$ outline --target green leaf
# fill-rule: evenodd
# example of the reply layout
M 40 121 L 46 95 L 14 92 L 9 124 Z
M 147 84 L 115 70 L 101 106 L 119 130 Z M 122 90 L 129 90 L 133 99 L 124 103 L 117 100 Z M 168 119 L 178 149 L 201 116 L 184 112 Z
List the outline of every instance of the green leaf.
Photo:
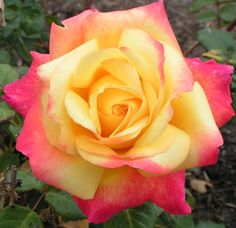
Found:
M 0 122 L 7 120 L 10 118 L 15 116 L 15 112 L 4 102 L 0 102 Z
M 41 192 L 46 189 L 46 187 L 47 185 L 39 180 L 33 176 L 31 170 L 27 169 L 29 170 L 24 171 L 20 170 L 17 173 L 17 178 L 22 180 L 22 182 L 21 187 L 16 188 L 17 192 L 23 192 L 28 191 L 34 189 L 35 189 Z
M 27 228 L 25 227 L 34 228 L 43 228 L 43 225 L 38 214 L 37 214 L 29 208 L 24 207 L 16 205 L 14 208 L 10 208 L 8 207 L 3 209 L 0 213 L 0 227 L 3 228 L 11 228 L 15 227 L 20 228 Z
M 18 54 L 25 62 L 30 63 L 31 63 L 32 59 L 32 57 L 31 57 L 29 49 L 26 44 L 25 40 L 22 39 L 22 37 L 18 37 L 18 43 L 15 44 L 15 47 Z
M 215 0 L 195 0 L 191 5 L 190 7 L 190 11 L 195 12 L 206 6 L 210 4 L 213 4 L 217 1 Z
M 228 4 L 223 7 L 222 8 L 220 14 L 221 18 L 225 20 L 227 22 L 231 22 L 236 19 L 236 3 L 232 4 Z
M 12 166 L 13 165 L 19 166 L 20 162 L 19 158 L 19 154 L 11 152 L 4 152 L 0 157 L 0 172 L 4 171 L 7 168 Z
M 5 86 L 5 85 L 10 83 L 18 79 L 18 74 L 16 70 L 14 68 L 7 64 L 0 64 L 0 84 L 1 86 Z
M 236 46 L 235 49 L 231 55 L 230 60 L 229 58 L 229 63 L 236 66 Z
M 0 50 L 0 63 L 7 64 L 9 64 L 11 60 L 11 58 L 7 51 L 3 50 Z
M 44 28 L 45 20 L 44 16 L 41 14 L 31 15 L 33 14 L 27 14 L 22 22 L 22 25 L 26 34 L 36 34 L 42 32 Z
M 71 196 L 67 193 L 66 192 L 54 189 L 46 193 L 45 199 L 52 207 L 55 211 L 57 213 L 67 220 L 74 220 L 85 219 L 86 217 L 84 216 L 79 208 L 73 200 Z
M 145 204 L 139 207 L 128 209 L 127 209 L 116 215 L 111 219 L 108 222 L 104 223 L 104 228 L 124 228 L 122 227 L 129 228 L 154 228 L 157 218 L 162 212 L 162 210 L 156 207 L 154 204 L 150 203 L 145 203 Z
M 196 226 L 196 228 L 225 228 L 225 225 L 223 224 L 218 224 L 211 221 L 200 221 Z
M 30 67 L 24 66 L 19 66 L 21 67 L 17 67 L 16 69 L 20 76 L 23 76 L 28 72 L 29 68 Z
M 207 11 L 206 11 L 198 15 L 197 20 L 200 22 L 205 22 L 214 21 L 216 18 L 216 13 L 214 11 L 210 10 L 209 10 Z
M 22 128 L 23 127 L 19 125 L 15 125 L 11 124 L 9 126 L 9 130 L 14 140 L 15 139 L 18 137 L 18 136 Z
M 194 197 L 191 192 L 187 189 L 185 189 L 186 195 L 186 199 L 190 206 L 190 207 L 194 207 L 196 203 L 196 201 Z
M 191 215 L 186 215 L 188 216 L 172 216 L 173 220 L 175 224 L 175 226 L 173 227 L 178 228 L 192 228 L 196 227 L 194 225 L 193 219 Z
M 219 30 L 212 28 L 209 28 L 201 30 L 198 33 L 198 38 L 202 45 L 208 50 L 216 49 L 220 49 L 224 51 L 234 50 L 236 43 L 232 36 L 229 32 L 223 30 Z

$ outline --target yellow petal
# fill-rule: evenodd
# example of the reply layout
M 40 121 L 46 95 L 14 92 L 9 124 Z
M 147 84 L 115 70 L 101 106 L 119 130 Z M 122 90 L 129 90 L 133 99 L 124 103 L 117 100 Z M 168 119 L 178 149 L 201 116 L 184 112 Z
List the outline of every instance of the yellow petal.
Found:
M 103 66 L 106 70 L 108 72 L 114 77 L 130 87 L 134 90 L 138 90 L 137 91 L 141 96 L 142 94 L 142 89 L 140 81 L 139 76 L 136 71 L 134 67 L 123 60 L 112 59 L 104 62 L 103 61 L 102 68 Z
M 147 102 L 149 111 L 149 123 L 152 120 L 154 111 L 155 111 L 157 107 L 158 99 L 156 94 L 152 86 L 149 82 L 145 81 L 143 81 L 143 87 Z
M 96 129 L 93 123 L 90 118 L 89 113 L 89 106 L 87 102 L 82 99 L 79 95 L 74 92 L 70 90 L 66 93 L 65 100 L 65 105 L 67 109 L 69 115 L 74 121 L 75 122 L 88 129 L 92 131 L 92 132 L 96 132 Z
M 164 58 L 164 51 L 162 45 L 155 40 L 151 38 L 148 34 L 141 30 L 137 29 L 127 29 L 122 32 L 119 44 L 119 47 L 126 47 L 132 51 L 137 53 L 148 63 L 149 67 L 149 71 L 153 71 L 153 74 L 149 74 L 141 75 L 139 76 L 142 77 L 146 76 L 145 79 L 146 80 L 151 83 L 157 93 L 159 91 L 160 83 L 162 77 L 163 77 L 162 73 L 162 69 L 160 65 L 163 64 Z
M 172 105 L 174 112 L 173 118 L 171 122 L 173 125 L 181 129 L 187 133 L 191 138 L 191 144 L 190 153 L 186 161 L 178 168 L 186 168 L 193 167 L 206 164 L 211 164 L 215 162 L 217 158 L 218 152 L 218 147 L 223 143 L 221 135 L 217 127 L 215 122 L 209 105 L 205 94 L 199 83 L 195 82 L 194 86 L 193 91 L 184 93 L 178 98 L 173 100 Z
M 169 100 L 155 118 L 150 125 L 138 139 L 135 144 L 135 145 L 139 146 L 140 145 L 147 145 L 153 142 L 162 132 L 165 129 L 169 122 L 172 116 L 172 109 L 170 103 L 170 101 Z
M 102 62 L 103 62 L 110 59 L 124 59 L 125 57 L 122 52 L 118 49 L 114 48 L 110 48 L 108 49 L 103 49 L 84 56 L 78 64 L 74 72 L 73 80 L 72 81 L 72 85 L 75 87 L 81 88 L 85 88 L 89 86 L 96 78 L 95 79 L 96 74 L 95 73 L 98 69 Z M 88 65 L 89 62 L 89 67 Z
M 149 145 L 144 146 L 140 146 L 132 148 L 133 155 L 134 157 L 138 155 L 143 155 L 143 157 L 132 160 L 127 164 L 132 167 L 141 169 L 145 171 L 153 173 L 160 174 L 168 173 L 172 171 L 177 167 L 185 160 L 189 153 L 190 149 L 190 143 L 191 141 L 189 136 L 183 131 L 170 125 L 168 125 L 161 135 L 154 142 Z M 151 154 L 153 154 L 153 156 L 146 157 Z
M 165 96 L 167 100 L 170 96 L 175 97 L 175 95 L 181 92 L 188 91 L 192 90 L 193 84 L 193 78 L 192 73 L 186 63 L 182 54 L 178 52 L 178 51 L 167 44 L 162 42 L 163 48 L 164 46 L 165 56 L 164 68 L 165 80 Z
M 78 56 L 81 56 L 92 51 L 98 50 L 99 48 L 99 46 L 97 40 L 93 39 L 83 44 L 71 51 L 66 54 L 47 63 L 42 65 L 38 68 L 37 73 L 43 81 L 44 80 L 50 80 L 53 76 L 53 72 L 58 65 L 63 64 L 63 68 L 67 68 L 67 65 L 64 64 L 64 60 L 67 58 L 72 58 L 71 60 L 71 64 L 75 64 L 75 63 L 77 60 Z M 74 63 L 72 62 L 75 61 Z
M 92 85 L 89 89 L 89 97 L 90 111 L 89 109 L 90 116 L 97 129 L 99 135 L 100 133 L 101 135 L 101 126 L 98 113 L 99 108 L 101 112 L 108 113 L 108 115 L 110 110 L 111 112 L 111 106 L 109 107 L 104 102 L 100 102 L 100 109 L 98 106 L 98 99 L 99 95 L 103 93 L 106 89 L 110 88 L 111 89 L 117 89 L 123 91 L 123 95 L 116 96 L 112 95 L 113 99 L 119 100 L 133 98 L 137 95 L 135 91 L 134 91 L 129 87 L 113 77 L 109 76 L 104 76 L 98 80 L 94 83 Z M 111 100 L 109 96 L 107 97 Z M 103 103 L 104 105 L 101 104 Z

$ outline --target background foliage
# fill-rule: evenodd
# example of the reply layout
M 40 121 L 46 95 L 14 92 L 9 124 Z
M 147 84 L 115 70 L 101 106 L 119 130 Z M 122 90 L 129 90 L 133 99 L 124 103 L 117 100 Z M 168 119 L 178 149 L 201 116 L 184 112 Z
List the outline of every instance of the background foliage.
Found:
M 202 221 L 192 216 L 172 216 L 164 212 L 159 208 L 153 204 L 148 202 L 139 207 L 128 209 L 118 214 L 106 223 L 97 225 L 93 224 L 88 224 L 85 217 L 72 199 L 70 195 L 45 184 L 35 178 L 32 174 L 26 157 L 19 153 L 15 149 L 15 140 L 21 129 L 22 125 L 22 118 L 16 113 L 6 104 L 0 99 L 0 228 L 15 227 L 83 227 L 92 227 L 117 228 L 121 227 L 134 228 L 158 227 L 185 228 L 222 228 L 226 225 L 217 223 L 210 221 Z M 40 4 L 35 0 L 5 0 L 5 13 L 6 27 L 0 27 L 0 94 L 3 95 L 3 87 L 7 84 L 21 77 L 26 73 L 31 62 L 30 50 L 35 50 L 42 53 L 47 52 L 48 46 L 49 27 L 51 22 L 58 22 L 54 17 L 45 15 Z M 205 59 L 214 58 L 217 62 L 230 64 L 236 66 L 236 35 L 235 31 L 236 19 L 236 1 L 202 0 L 195 0 L 190 6 L 189 10 L 196 15 L 197 19 L 201 25 L 201 28 L 198 32 L 198 40 L 184 52 L 186 56 L 191 56 L 193 52 L 200 52 Z M 236 107 L 236 74 L 234 74 L 231 91 L 234 102 L 234 107 Z M 194 209 L 195 201 L 189 190 L 186 190 L 187 200 Z M 85 1 L 85 6 L 89 8 L 89 1 Z

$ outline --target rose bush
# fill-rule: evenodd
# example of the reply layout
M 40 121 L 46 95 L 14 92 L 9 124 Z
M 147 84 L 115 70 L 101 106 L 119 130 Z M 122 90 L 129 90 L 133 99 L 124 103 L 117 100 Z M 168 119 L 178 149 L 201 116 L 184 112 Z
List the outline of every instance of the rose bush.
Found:
M 72 194 L 76 202 L 91 222 L 98 223 L 105 221 L 120 210 L 139 205 L 149 200 L 173 214 L 188 214 L 192 209 L 185 203 L 184 170 L 188 168 L 212 164 L 217 161 L 219 147 L 223 142 L 218 128 L 230 119 L 234 113 L 232 109 L 229 86 L 233 70 L 231 66 L 218 64 L 213 61 L 203 62 L 198 59 L 185 59 L 182 54 L 167 18 L 162 1 L 125 11 L 102 13 L 95 10 L 88 10 L 63 22 L 64 28 L 53 24 L 51 29 L 49 55 L 32 52 L 33 62 L 29 71 L 23 78 L 5 87 L 5 95 L 4 100 L 25 117 L 23 129 L 17 141 L 16 148 L 29 158 L 34 175 L 43 181 Z

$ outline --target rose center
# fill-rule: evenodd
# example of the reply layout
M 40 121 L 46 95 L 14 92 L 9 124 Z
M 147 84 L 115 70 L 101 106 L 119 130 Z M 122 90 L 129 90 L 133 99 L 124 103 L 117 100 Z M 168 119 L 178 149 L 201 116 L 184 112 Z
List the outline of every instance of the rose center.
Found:
M 128 110 L 128 105 L 126 104 L 116 104 L 112 106 L 112 114 L 116 115 L 117 116 L 122 116 L 126 115 L 126 114 Z

